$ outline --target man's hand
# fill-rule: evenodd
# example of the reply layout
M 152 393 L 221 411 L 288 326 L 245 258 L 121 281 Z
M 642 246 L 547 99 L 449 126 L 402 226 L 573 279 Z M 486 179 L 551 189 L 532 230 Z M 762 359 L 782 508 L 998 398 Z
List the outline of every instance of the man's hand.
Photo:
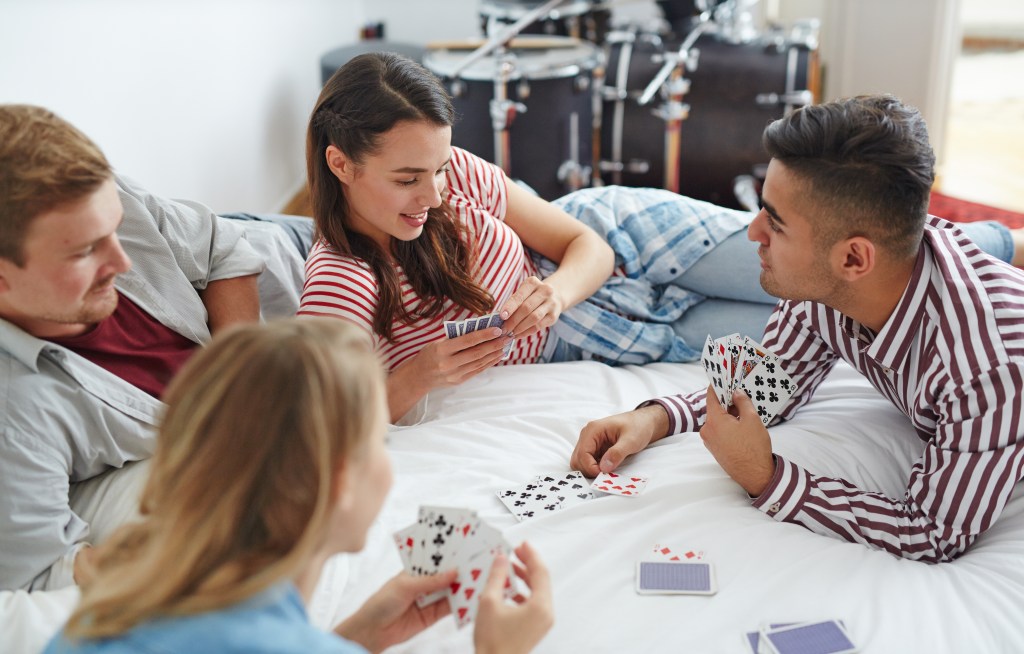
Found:
M 713 390 L 709 386 L 706 402 L 707 410 L 705 423 L 700 432 L 706 447 L 729 476 L 742 486 L 748 494 L 755 497 L 760 495 L 769 484 L 774 474 L 774 462 L 770 437 L 759 417 L 753 404 L 744 392 L 738 390 L 733 392 L 733 405 L 737 415 L 733 415 L 722 406 Z
M 582 472 L 589 477 L 595 477 L 602 472 L 610 472 L 616 469 L 626 457 L 642 450 L 653 441 L 665 436 L 668 429 L 668 415 L 660 405 L 655 404 L 629 412 L 615 415 L 588 423 L 582 430 L 570 461 L 571 468 Z

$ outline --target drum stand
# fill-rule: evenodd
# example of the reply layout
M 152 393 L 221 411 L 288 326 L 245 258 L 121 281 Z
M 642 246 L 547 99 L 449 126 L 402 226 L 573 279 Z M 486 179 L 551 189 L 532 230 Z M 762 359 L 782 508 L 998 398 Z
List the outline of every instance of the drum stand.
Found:
M 489 106 L 494 136 L 494 163 L 511 177 L 511 156 L 510 127 L 516 115 L 527 111 L 526 105 L 509 99 L 507 89 L 508 82 L 513 79 L 516 68 L 516 56 L 508 50 L 508 45 L 514 37 L 540 17 L 552 14 L 554 9 L 567 0 L 550 0 L 525 14 L 506 29 L 491 37 L 471 54 L 452 74 L 456 86 L 462 72 L 478 60 L 495 51 L 496 65 L 492 99 Z M 557 173 L 559 181 L 570 191 L 584 187 L 591 174 L 591 167 L 581 165 L 579 154 L 579 115 L 573 112 L 570 116 L 570 158 L 560 166 Z
M 685 38 L 677 51 L 663 55 L 663 65 L 643 92 L 638 101 L 639 106 L 647 105 L 660 89 L 664 89 L 668 97 L 667 101 L 657 108 L 653 113 L 665 121 L 664 168 L 665 173 L 664 188 L 678 194 L 680 187 L 681 137 L 682 121 L 688 117 L 690 107 L 682 101 L 690 86 L 690 81 L 684 77 L 684 69 L 691 71 L 696 69 L 700 52 L 692 46 L 701 34 L 710 29 L 711 24 L 702 14 L 702 20 Z

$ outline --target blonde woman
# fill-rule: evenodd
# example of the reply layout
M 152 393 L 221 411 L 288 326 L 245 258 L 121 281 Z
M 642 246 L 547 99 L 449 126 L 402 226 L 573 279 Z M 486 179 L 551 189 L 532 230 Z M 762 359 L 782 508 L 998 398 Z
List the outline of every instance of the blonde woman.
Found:
M 330 635 L 309 625 L 302 603 L 311 596 L 324 561 L 334 553 L 359 551 L 391 485 L 391 469 L 384 441 L 387 419 L 383 373 L 363 333 L 342 321 L 312 318 L 241 327 L 226 333 L 189 361 L 166 392 L 168 406 L 141 506 L 143 521 L 124 528 L 98 551 L 94 576 L 83 588 L 81 604 L 46 652 L 186 651 L 191 652 L 376 652 L 403 641 L 433 624 L 449 611 L 445 601 L 419 609 L 414 598 L 452 583 L 455 571 L 423 578 L 399 573 Z M 477 651 L 525 652 L 532 648 L 552 624 L 548 572 L 526 544 L 515 550 L 523 565 L 516 571 L 532 590 L 531 597 L 508 605 L 502 599 L 505 566 L 499 556 L 482 598 L 474 637 Z

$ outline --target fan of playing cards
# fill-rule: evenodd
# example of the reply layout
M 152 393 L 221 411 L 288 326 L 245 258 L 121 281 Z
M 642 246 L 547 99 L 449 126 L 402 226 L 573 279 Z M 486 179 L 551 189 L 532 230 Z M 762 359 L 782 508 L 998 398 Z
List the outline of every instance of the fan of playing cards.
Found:
M 574 471 L 569 473 L 557 473 L 538 476 L 523 484 L 496 492 L 499 499 L 520 522 L 564 509 L 595 498 L 595 493 L 628 497 L 636 497 L 646 488 L 649 478 L 622 473 L 600 473 L 593 482 L 588 482 L 581 472 Z
M 423 506 L 419 510 L 418 521 L 393 535 L 405 571 L 415 575 L 432 575 L 455 568 L 457 573 L 456 581 L 442 591 L 421 597 L 416 602 L 422 607 L 444 598 L 448 600 L 457 625 L 461 628 L 474 620 L 477 612 L 479 595 L 486 583 L 495 557 L 500 553 L 510 558 L 512 549 L 499 531 L 487 524 L 472 510 L 446 507 Z M 515 594 L 510 580 L 505 587 L 506 598 Z M 509 562 L 509 580 L 513 579 L 514 572 Z
M 708 336 L 701 360 L 711 385 L 720 403 L 727 408 L 732 406 L 732 392 L 737 389 L 743 390 L 751 400 L 763 424 L 767 426 L 771 421 L 785 406 L 789 399 L 797 391 L 797 386 L 782 368 L 779 357 L 765 349 L 761 344 L 749 337 L 732 334 L 714 340 Z
M 491 327 L 503 327 L 504 322 L 498 313 L 494 313 L 483 316 L 455 321 L 445 321 L 444 325 L 446 337 L 450 339 L 458 337 L 479 330 Z M 502 360 L 507 360 L 511 353 L 512 345 L 514 341 L 510 340 L 503 348 L 503 353 Z

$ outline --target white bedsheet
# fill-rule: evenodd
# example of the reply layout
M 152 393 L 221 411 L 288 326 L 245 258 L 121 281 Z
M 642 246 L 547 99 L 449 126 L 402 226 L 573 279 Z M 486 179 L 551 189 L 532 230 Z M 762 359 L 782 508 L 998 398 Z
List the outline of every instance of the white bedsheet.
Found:
M 310 609 L 311 620 L 325 628 L 341 620 L 401 567 L 390 534 L 413 521 L 420 503 L 470 507 L 502 531 L 513 545 L 528 539 L 538 550 L 552 573 L 557 621 L 537 652 L 746 652 L 743 633 L 764 623 L 841 617 L 864 652 L 1024 652 L 1024 498 L 1015 495 L 999 522 L 954 564 L 931 565 L 901 560 L 879 551 L 814 534 L 799 526 L 777 523 L 751 507 L 745 493 L 724 474 L 694 433 L 667 438 L 628 461 L 623 469 L 651 477 L 646 493 L 636 498 L 602 497 L 551 515 L 518 524 L 494 494 L 540 473 L 564 471 L 580 429 L 588 420 L 628 409 L 650 397 L 706 384 L 699 366 L 664 364 L 619 368 L 581 362 L 500 368 L 486 372 L 463 386 L 432 393 L 416 425 L 392 428 L 389 442 L 397 482 L 361 554 L 335 557 L 326 568 Z M 771 429 L 776 451 L 816 472 L 841 476 L 863 487 L 901 497 L 910 466 L 922 448 L 906 419 L 851 369 L 840 365 L 793 421 Z M 716 568 L 719 592 L 712 596 L 640 596 L 634 592 L 634 564 L 656 543 L 703 551 Z M 35 651 L 64 618 L 75 599 L 74 591 L 28 595 L 0 594 L 0 651 Z M 448 618 L 394 652 L 471 652 L 471 629 L 458 630 Z
M 419 425 L 393 429 L 390 440 L 397 483 L 363 553 L 337 560 L 349 573 L 321 586 L 312 609 L 313 619 L 326 626 L 346 615 L 401 566 L 389 534 L 413 521 L 420 503 L 470 507 L 505 533 L 510 542 L 531 541 L 551 569 L 557 621 L 537 652 L 747 652 L 742 633 L 765 623 L 841 617 L 864 652 L 1024 652 L 1024 498 L 1015 497 L 996 526 L 954 564 L 932 565 L 901 560 L 881 551 L 817 535 L 795 525 L 777 523 L 753 508 L 743 491 L 725 475 L 694 432 L 666 439 L 628 461 L 623 469 L 651 477 L 646 493 L 634 498 L 607 496 L 520 524 L 497 499 L 494 491 L 526 481 L 531 475 L 568 470 L 568 460 L 580 429 L 588 420 L 629 409 L 646 398 L 706 384 L 703 372 L 697 365 L 658 364 L 614 369 L 593 362 L 497 368 L 458 388 L 433 393 Z M 841 476 L 863 487 L 901 497 L 911 465 L 923 448 L 906 419 L 849 367 L 841 365 L 822 386 L 813 401 L 789 423 L 771 429 L 776 451 L 816 472 Z M 712 596 L 640 596 L 634 590 L 634 563 L 656 543 L 703 551 L 716 568 L 719 592 Z M 457 630 L 449 619 L 394 650 L 401 652 L 471 652 L 471 629 Z

